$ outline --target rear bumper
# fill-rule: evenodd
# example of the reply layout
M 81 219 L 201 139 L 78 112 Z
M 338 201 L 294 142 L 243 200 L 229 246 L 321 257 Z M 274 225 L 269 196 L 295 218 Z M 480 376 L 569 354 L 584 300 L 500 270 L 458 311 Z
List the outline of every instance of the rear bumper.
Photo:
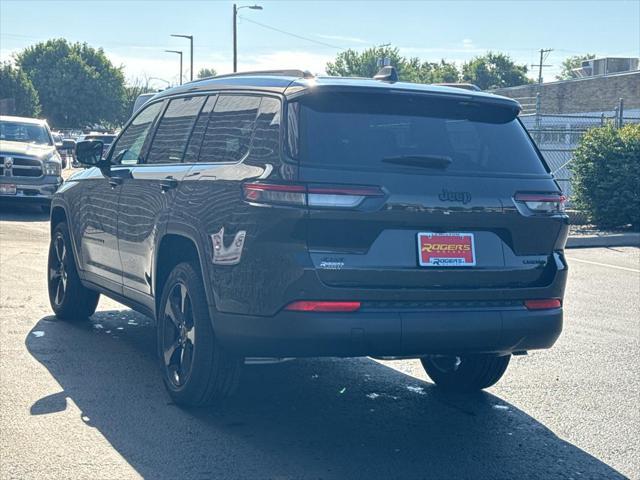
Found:
M 283 311 L 272 317 L 264 317 L 216 313 L 214 327 L 221 344 L 233 351 L 245 356 L 299 357 L 322 356 L 420 356 L 428 354 L 462 354 L 479 353 L 504 354 L 519 351 L 550 348 L 562 332 L 562 308 L 529 312 L 524 306 L 496 309 L 460 309 L 405 312 L 303 313 Z

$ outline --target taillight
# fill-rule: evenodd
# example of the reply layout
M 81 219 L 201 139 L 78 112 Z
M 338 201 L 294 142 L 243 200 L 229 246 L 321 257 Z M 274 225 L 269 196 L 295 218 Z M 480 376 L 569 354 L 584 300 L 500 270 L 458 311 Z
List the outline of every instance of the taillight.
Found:
M 325 186 L 298 184 L 279 184 L 250 182 L 243 185 L 244 199 L 253 203 L 278 204 L 296 206 L 306 206 L 318 208 L 353 208 L 358 206 L 367 198 L 384 196 L 384 192 L 379 187 L 357 186 Z
M 246 183 L 243 186 L 244 198 L 248 201 L 256 203 L 279 204 L 302 206 L 306 206 L 306 187 L 303 185 L 289 184 L 290 185 L 280 184 Z
M 357 311 L 360 307 L 362 303 L 355 301 L 295 301 L 286 306 L 284 310 L 303 312 L 350 312 Z
M 524 303 L 525 307 L 529 310 L 539 310 L 561 308 L 561 301 L 558 299 L 536 299 L 534 300 L 525 300 Z
M 528 211 L 521 213 L 538 214 L 551 214 L 564 213 L 566 198 L 564 195 L 557 193 L 517 193 L 514 198 L 517 207 L 525 206 Z

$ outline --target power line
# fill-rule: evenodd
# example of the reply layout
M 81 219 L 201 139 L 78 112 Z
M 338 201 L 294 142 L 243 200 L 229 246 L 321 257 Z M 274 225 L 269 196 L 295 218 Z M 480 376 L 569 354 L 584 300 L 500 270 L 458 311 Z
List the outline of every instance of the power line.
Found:
M 252 20 L 242 16 L 238 15 L 238 17 L 247 22 L 255 24 L 264 28 L 274 31 L 296 38 L 310 42 L 318 44 L 323 46 L 340 50 L 346 50 L 345 48 L 330 44 L 300 35 L 277 28 L 263 23 Z

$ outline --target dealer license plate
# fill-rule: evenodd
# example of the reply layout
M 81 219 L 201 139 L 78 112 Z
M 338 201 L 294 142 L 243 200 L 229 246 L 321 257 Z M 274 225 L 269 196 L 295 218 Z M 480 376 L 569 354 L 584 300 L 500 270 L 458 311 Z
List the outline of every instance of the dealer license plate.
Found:
M 420 266 L 431 267 L 449 267 L 472 266 L 476 265 L 474 238 L 473 233 L 444 233 L 422 232 L 418 234 L 418 256 Z

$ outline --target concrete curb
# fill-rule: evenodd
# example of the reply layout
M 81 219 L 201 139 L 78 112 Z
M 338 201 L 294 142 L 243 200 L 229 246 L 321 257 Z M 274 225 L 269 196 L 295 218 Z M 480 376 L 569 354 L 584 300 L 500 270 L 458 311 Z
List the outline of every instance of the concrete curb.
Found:
M 608 247 L 627 246 L 633 246 L 640 247 L 640 232 L 629 232 L 627 233 L 612 233 L 597 235 L 569 236 L 566 246 L 568 248 Z

